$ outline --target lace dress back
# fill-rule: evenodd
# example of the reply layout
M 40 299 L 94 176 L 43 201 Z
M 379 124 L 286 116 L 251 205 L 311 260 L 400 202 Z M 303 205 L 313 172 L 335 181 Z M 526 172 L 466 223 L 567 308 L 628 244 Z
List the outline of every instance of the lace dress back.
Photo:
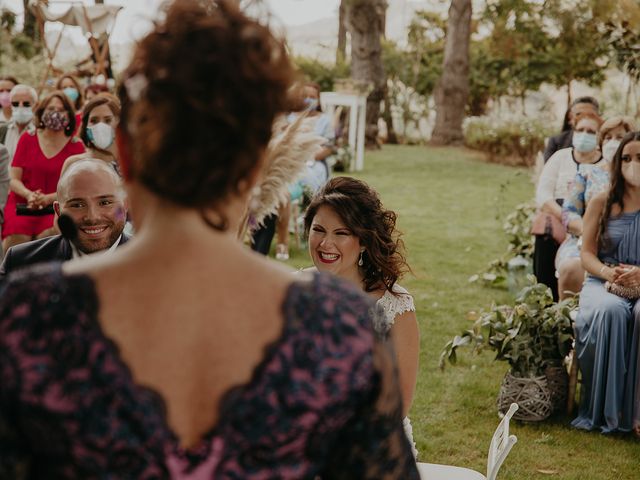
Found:
M 387 337 L 391 328 L 395 323 L 397 317 L 409 311 L 415 312 L 415 308 L 413 298 L 406 289 L 396 284 L 393 287 L 393 293 L 387 290 L 381 298 L 377 300 L 377 305 L 382 308 L 383 315 L 376 317 L 377 321 L 374 325 L 375 330 L 384 337 Z M 404 416 L 403 423 L 404 430 L 411 445 L 413 454 L 417 458 L 418 452 L 413 437 L 412 426 L 409 418 Z
M 400 396 L 391 351 L 377 339 L 371 327 L 371 302 L 357 290 L 334 278 L 317 273 L 311 281 L 291 283 L 282 306 L 284 322 L 282 336 L 268 347 L 250 382 L 227 392 L 220 401 L 220 420 L 195 449 L 183 450 L 167 425 L 164 398 L 152 389 L 136 384 L 126 364 L 120 358 L 117 345 L 103 334 L 99 324 L 99 302 L 93 280 L 86 275 L 64 276 L 58 264 L 16 274 L 1 288 L 0 307 L 0 478 L 59 479 L 129 478 L 134 479 L 313 479 L 318 478 L 419 479 L 415 462 L 402 427 Z

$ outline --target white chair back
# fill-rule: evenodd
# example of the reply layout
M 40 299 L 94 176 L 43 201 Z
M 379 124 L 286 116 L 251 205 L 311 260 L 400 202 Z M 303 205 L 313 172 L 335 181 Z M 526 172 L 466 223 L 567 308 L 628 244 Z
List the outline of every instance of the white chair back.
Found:
M 509 422 L 513 415 L 519 408 L 516 403 L 512 403 L 497 428 L 493 436 L 489 449 L 487 467 L 487 480 L 495 480 L 498 472 L 502 464 L 513 446 L 517 441 L 516 435 L 509 435 Z

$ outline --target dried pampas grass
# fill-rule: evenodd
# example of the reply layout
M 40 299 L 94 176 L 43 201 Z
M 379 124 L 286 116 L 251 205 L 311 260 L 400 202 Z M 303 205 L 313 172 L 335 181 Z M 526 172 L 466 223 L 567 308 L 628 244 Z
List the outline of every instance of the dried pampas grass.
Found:
M 274 134 L 267 148 L 265 162 L 256 191 L 256 195 L 252 197 L 238 234 L 240 239 L 244 239 L 248 231 L 250 218 L 255 225 L 261 225 L 268 216 L 277 212 L 279 206 L 287 201 L 289 195 L 288 186 L 299 178 L 306 168 L 306 162 L 315 155 L 326 139 L 314 133 L 314 126 L 317 119 L 308 117 L 306 114 L 302 114 L 290 125 L 284 117 L 277 119 L 273 128 Z

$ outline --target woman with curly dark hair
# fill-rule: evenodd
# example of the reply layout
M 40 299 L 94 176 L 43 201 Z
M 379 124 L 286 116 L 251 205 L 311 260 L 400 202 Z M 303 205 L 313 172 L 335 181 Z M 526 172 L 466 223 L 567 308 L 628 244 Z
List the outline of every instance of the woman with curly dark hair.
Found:
M 371 300 L 347 283 L 324 274 L 293 277 L 289 270 L 253 252 L 237 240 L 237 230 L 258 179 L 276 116 L 284 112 L 294 73 L 284 45 L 267 27 L 243 13 L 236 0 L 175 0 L 147 36 L 137 44 L 119 92 L 122 107 L 116 142 L 137 235 L 109 255 L 83 258 L 10 277 L 0 301 L 0 478 L 16 478 L 19 462 L 31 460 L 30 478 L 229 479 L 271 478 L 288 479 L 419 479 L 417 469 L 402 427 L 401 398 L 390 349 L 376 338 L 370 319 Z
M 583 267 L 588 273 L 580 295 L 579 311 L 576 321 L 576 352 L 583 378 L 579 415 L 571 424 L 578 428 L 605 432 L 627 432 L 635 428 L 636 434 L 640 434 L 639 399 L 640 392 L 635 386 L 638 369 L 638 341 L 640 337 L 640 198 L 640 132 L 631 132 L 624 137 L 615 154 L 610 168 L 611 184 L 608 190 L 592 198 L 587 207 L 584 219 L 583 243 L 581 253 Z
M 413 298 L 397 281 L 408 268 L 403 252 L 403 243 L 399 238 L 396 229 L 396 213 L 384 208 L 377 193 L 365 183 L 350 177 L 335 177 L 328 182 L 312 200 L 305 214 L 305 230 L 309 240 L 309 253 L 318 271 L 332 273 L 351 282 L 375 299 L 384 312 L 384 316 L 374 326 L 377 332 L 393 340 L 397 357 L 403 401 L 404 426 L 408 437 L 413 445 L 411 424 L 406 416 L 411 406 L 417 378 L 419 350 L 419 334 Z

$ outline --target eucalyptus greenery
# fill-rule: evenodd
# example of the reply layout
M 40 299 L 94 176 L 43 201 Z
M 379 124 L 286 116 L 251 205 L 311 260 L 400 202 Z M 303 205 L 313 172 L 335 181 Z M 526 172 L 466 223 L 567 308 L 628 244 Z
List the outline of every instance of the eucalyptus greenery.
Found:
M 510 260 L 516 257 L 522 257 L 529 260 L 533 258 L 534 239 L 530 232 L 531 226 L 536 210 L 536 208 L 533 202 L 519 204 L 506 218 L 503 225 L 503 230 L 508 239 L 508 246 L 506 252 L 500 257 L 490 262 L 485 271 L 474 275 L 469 278 L 469 282 L 481 282 L 488 286 L 500 288 L 506 287 L 507 283 L 508 269 L 508 264 Z
M 519 377 L 533 377 L 543 375 L 546 367 L 558 365 L 570 351 L 573 339 L 571 312 L 576 308 L 577 302 L 574 297 L 555 304 L 547 286 L 535 282 L 535 277 L 529 276 L 532 284 L 522 289 L 517 297 L 514 305 L 494 305 L 487 311 L 480 313 L 471 328 L 456 336 L 446 344 L 440 356 L 440 368 L 443 369 L 447 361 L 452 364 L 456 364 L 458 347 L 470 345 L 476 354 L 488 348 L 496 352 L 496 360 L 509 362 L 512 375 Z

